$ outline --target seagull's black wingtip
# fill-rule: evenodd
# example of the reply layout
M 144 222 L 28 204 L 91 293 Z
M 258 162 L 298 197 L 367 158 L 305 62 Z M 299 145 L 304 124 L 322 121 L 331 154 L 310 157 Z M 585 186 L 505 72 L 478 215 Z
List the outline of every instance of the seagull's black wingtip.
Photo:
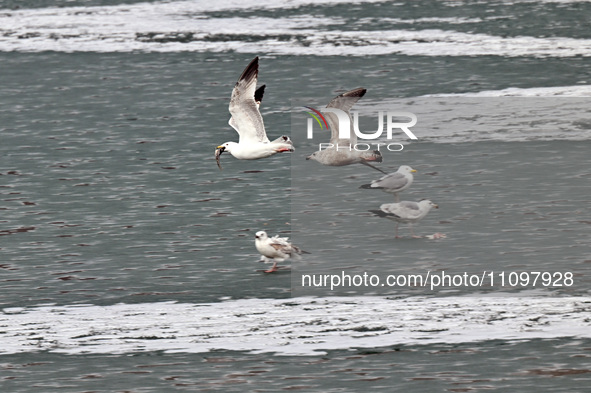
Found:
M 380 217 L 387 217 L 390 215 L 380 210 L 367 210 L 370 212 Z
M 262 85 L 256 90 L 254 94 L 254 98 L 256 102 L 262 102 L 263 97 L 266 85 Z
M 368 89 L 362 88 L 357 88 L 352 90 L 351 90 L 342 94 L 341 95 L 341 96 L 346 97 L 362 97 L 366 94 L 367 90 Z
M 259 57 L 257 56 L 252 60 L 244 70 L 239 79 L 238 82 L 245 80 L 249 81 L 253 78 L 257 78 L 258 76 L 258 63 Z

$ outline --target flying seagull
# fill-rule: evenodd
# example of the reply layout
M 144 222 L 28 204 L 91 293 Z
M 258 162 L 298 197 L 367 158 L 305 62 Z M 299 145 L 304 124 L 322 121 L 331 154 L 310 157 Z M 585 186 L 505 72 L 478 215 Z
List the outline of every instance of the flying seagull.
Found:
M 233 89 L 229 107 L 231 117 L 228 123 L 239 133 L 239 142 L 227 142 L 218 146 L 215 151 L 215 159 L 221 171 L 220 155 L 227 151 L 236 158 L 242 160 L 254 160 L 268 157 L 283 152 L 294 152 L 293 145 L 289 137 L 284 135 L 271 142 L 267 137 L 262 117 L 259 111 L 259 107 L 264 91 L 264 85 L 256 90 L 258 76 L 258 57 L 255 57 L 244 70 Z
M 350 139 L 339 139 L 339 123 L 337 115 L 333 113 L 325 112 L 324 115 L 331 131 L 330 147 L 326 149 L 320 150 L 315 152 L 306 158 L 308 160 L 314 160 L 324 165 L 333 166 L 343 166 L 357 163 L 361 163 L 385 174 L 386 172 L 370 164 L 369 162 L 382 162 L 382 155 L 378 150 L 370 151 L 361 151 L 354 148 L 358 138 L 351 128 Z M 367 90 L 363 88 L 358 88 L 339 95 L 330 101 L 326 108 L 335 108 L 346 112 L 349 117 L 351 127 L 353 127 L 353 123 L 349 111 L 358 100 L 365 95 Z

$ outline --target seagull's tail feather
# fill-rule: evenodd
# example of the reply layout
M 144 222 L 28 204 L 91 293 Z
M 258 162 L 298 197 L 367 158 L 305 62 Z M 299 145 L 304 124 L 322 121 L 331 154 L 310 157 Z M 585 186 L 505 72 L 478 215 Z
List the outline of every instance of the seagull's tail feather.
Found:
M 369 210 L 369 212 L 373 213 L 378 216 L 383 218 L 387 218 L 395 220 L 398 218 L 400 218 L 401 217 L 393 213 L 387 213 L 381 210 Z
M 379 150 L 374 150 L 370 156 L 370 161 L 374 161 L 380 163 L 383 161 L 382 155 L 381 154 Z M 371 159 L 372 158 L 374 159 Z
M 387 213 L 381 210 L 369 210 L 369 212 L 373 213 L 378 216 L 383 218 L 387 218 L 392 220 L 399 221 L 396 219 L 400 219 L 401 217 L 393 213 Z
M 385 187 L 375 187 L 374 188 L 373 183 L 369 184 L 365 184 L 360 186 L 359 188 L 362 189 L 382 189 Z
M 367 210 L 370 212 L 380 217 L 387 217 L 391 215 L 381 210 Z
M 293 245 L 291 245 L 293 253 L 297 255 L 304 254 L 310 254 L 310 252 L 305 251 L 298 247 Z
M 361 157 L 361 163 L 385 174 L 387 174 L 388 173 L 370 164 L 369 163 L 368 161 L 381 163 L 382 161 L 382 157 L 381 153 L 377 150 L 375 150 L 371 152 L 365 152 L 367 153 L 362 156 Z
M 278 138 L 272 141 L 273 142 L 279 142 L 293 144 L 289 136 L 283 135 Z

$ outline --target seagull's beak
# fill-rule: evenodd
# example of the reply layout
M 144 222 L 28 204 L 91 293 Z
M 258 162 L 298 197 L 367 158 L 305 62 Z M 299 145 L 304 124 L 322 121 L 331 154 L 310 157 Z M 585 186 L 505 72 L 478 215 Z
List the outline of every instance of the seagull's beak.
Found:
M 220 158 L 219 158 L 224 151 L 225 151 L 225 147 L 222 145 L 217 147 L 215 151 L 215 157 L 217 165 L 218 166 L 221 171 L 222 169 L 220 162 Z
M 311 158 L 311 156 L 308 156 L 307 155 L 306 160 L 310 160 Z
M 434 204 L 433 206 L 434 208 L 438 208 L 440 207 L 436 204 Z
M 410 172 L 414 173 L 418 171 L 416 169 L 412 169 Z

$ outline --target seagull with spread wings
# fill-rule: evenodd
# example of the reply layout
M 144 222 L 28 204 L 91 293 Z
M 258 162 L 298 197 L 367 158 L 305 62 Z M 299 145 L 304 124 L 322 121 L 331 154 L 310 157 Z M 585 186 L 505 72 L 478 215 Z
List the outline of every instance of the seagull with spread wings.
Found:
M 284 135 L 273 141 L 269 140 L 266 134 L 263 119 L 260 113 L 259 108 L 264 92 L 264 85 L 256 89 L 258 77 L 258 57 L 255 57 L 244 70 L 233 90 L 229 106 L 231 117 L 228 123 L 239 133 L 239 142 L 228 142 L 216 147 L 215 158 L 218 166 L 221 170 L 220 157 L 222 153 L 228 152 L 237 159 L 244 160 L 254 160 L 268 157 L 283 152 L 293 152 L 294 148 L 290 138 Z
M 345 139 L 339 137 L 339 121 L 336 114 L 328 112 L 324 112 L 323 114 L 331 131 L 330 147 L 326 149 L 320 150 L 315 152 L 306 158 L 308 160 L 314 160 L 324 165 L 333 166 L 342 166 L 360 163 L 379 171 L 385 174 L 386 172 L 370 164 L 370 162 L 382 162 L 382 155 L 378 150 L 370 151 L 361 151 L 354 148 L 357 142 L 357 136 L 353 130 L 353 121 L 349 112 L 352 107 L 360 98 L 364 96 L 367 90 L 363 88 L 358 88 L 341 94 L 330 101 L 326 108 L 335 108 L 344 111 L 349 117 L 349 123 L 351 127 L 350 138 Z

